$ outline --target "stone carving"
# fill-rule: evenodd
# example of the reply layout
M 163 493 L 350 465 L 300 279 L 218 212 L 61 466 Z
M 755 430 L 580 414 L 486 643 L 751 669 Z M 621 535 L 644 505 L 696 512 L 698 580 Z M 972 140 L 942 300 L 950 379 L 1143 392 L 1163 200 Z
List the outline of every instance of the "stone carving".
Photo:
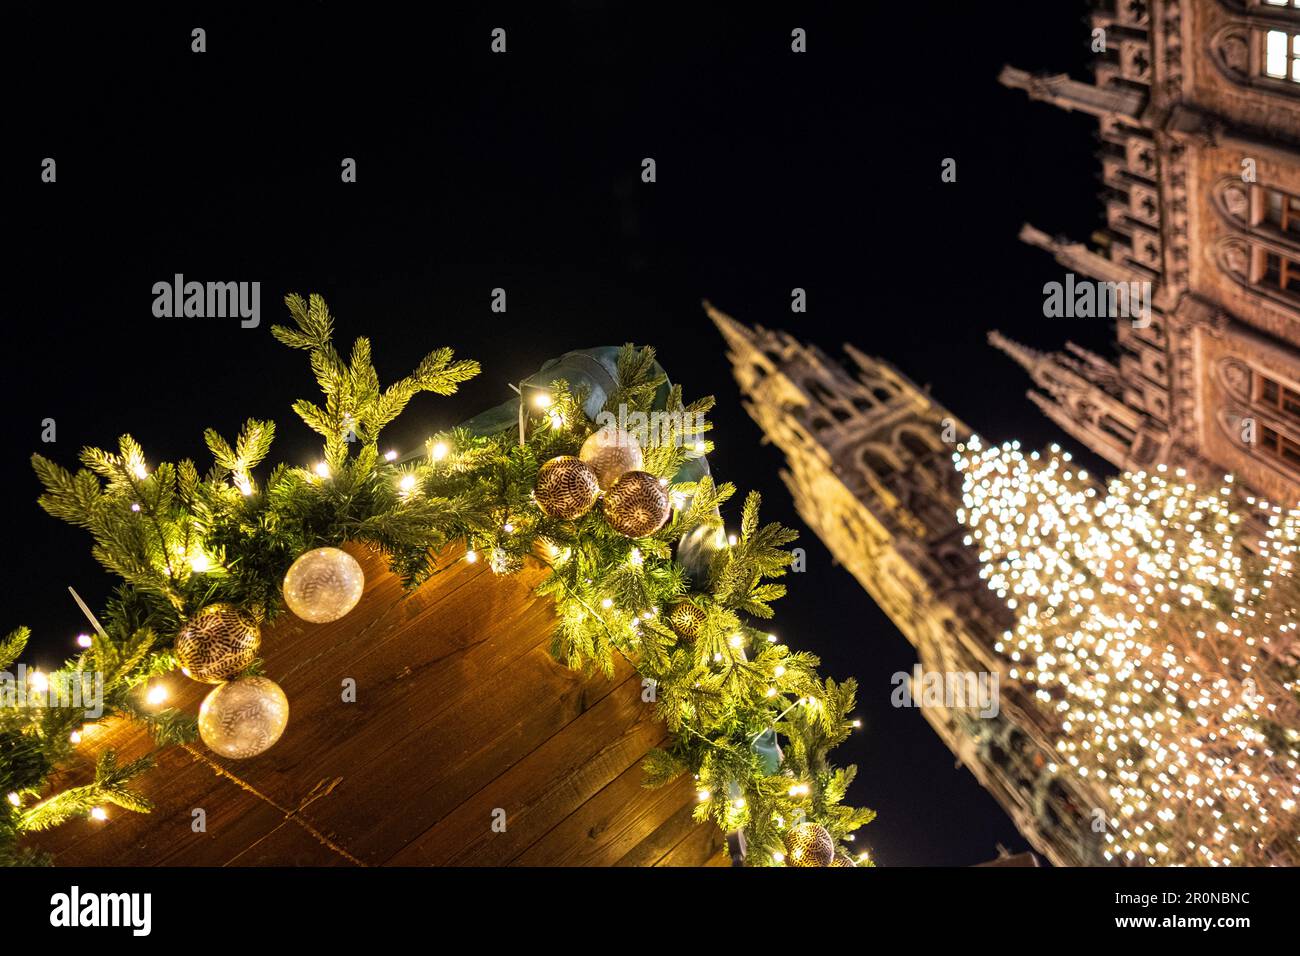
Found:
M 1245 401 L 1249 401 L 1251 376 L 1250 368 L 1243 363 L 1234 359 L 1223 359 L 1218 364 L 1218 369 L 1221 380 L 1228 391 Z
M 1239 183 L 1233 183 L 1228 185 L 1222 190 L 1221 195 L 1224 207 L 1231 216 L 1240 220 L 1246 220 L 1249 214 L 1250 203 L 1249 195 L 1245 186 Z

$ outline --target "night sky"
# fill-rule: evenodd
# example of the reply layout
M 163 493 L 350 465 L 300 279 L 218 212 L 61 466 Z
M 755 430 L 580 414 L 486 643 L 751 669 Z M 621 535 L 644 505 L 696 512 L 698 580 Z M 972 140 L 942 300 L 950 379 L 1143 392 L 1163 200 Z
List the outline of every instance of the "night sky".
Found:
M 100 605 L 115 581 L 89 555 L 89 536 L 42 513 L 27 458 L 35 450 L 71 466 L 82 444 L 112 447 L 123 431 L 141 440 L 151 461 L 193 457 L 206 467 L 205 426 L 232 435 L 247 416 L 275 418 L 281 430 L 271 459 L 310 463 L 318 444 L 288 405 L 316 391 L 304 358 L 271 339 L 287 291 L 326 295 L 343 342 L 369 334 L 383 380 L 404 375 L 430 348 L 448 344 L 485 370 L 452 399 L 420 396 L 385 442 L 401 450 L 510 396 L 507 388 L 565 350 L 633 341 L 652 345 L 687 397 L 716 394 L 714 474 L 764 494 L 767 517 L 804 529 L 777 474 L 782 460 L 743 411 L 721 340 L 698 304 L 705 297 L 740 320 L 784 329 L 834 354 L 845 340 L 894 363 L 987 437 L 1042 445 L 1065 438 L 1024 397 L 1028 378 L 984 340 L 992 327 L 1044 349 L 1071 339 L 1104 352 L 1112 334 L 1105 322 L 1042 318 L 1042 286 L 1063 272 L 1047 255 L 1017 243 L 1022 221 L 1084 241 L 1100 221 L 1094 120 L 1034 103 L 995 82 L 1002 63 L 1085 76 L 1088 34 L 1083 1 L 1025 4 L 1025 15 L 991 17 L 981 4 L 916 4 L 731 12 L 589 1 L 516 11 L 501 7 L 428 23 L 320 6 L 229 21 L 178 14 L 142 22 L 9 15 L 17 89 L 7 110 L 7 229 L 13 242 L 3 397 L 11 439 L 0 450 L 10 515 L 3 628 L 32 626 L 37 663 L 56 666 L 85 626 L 65 587 Z M 864 729 L 835 754 L 861 769 L 850 798 L 881 814 L 858 838 L 886 865 L 971 865 L 1026 843 L 915 711 L 890 708 L 891 675 L 915 662 L 913 649 L 807 529 L 808 572 L 792 578 L 773 627 L 786 642 L 821 654 L 824 675 L 857 678 Z M 244 330 L 236 319 L 155 319 L 151 286 L 178 273 L 199 281 L 261 281 L 262 326 Z M 807 289 L 808 313 L 789 313 L 791 287 Z M 507 29 L 508 54 L 489 53 L 489 32 Z M 790 30 L 808 30 L 808 54 L 790 53 Z M 488 311 L 493 287 L 507 289 L 508 314 Z M 192 27 L 207 28 L 208 53 L 190 53 Z M 43 157 L 57 158 L 57 184 L 38 181 Z M 940 183 L 943 158 L 958 159 L 958 183 Z M 357 159 L 358 183 L 340 183 L 342 158 Z M 656 158 L 658 182 L 640 182 L 641 158 Z M 57 420 L 57 444 L 41 444 L 43 419 Z

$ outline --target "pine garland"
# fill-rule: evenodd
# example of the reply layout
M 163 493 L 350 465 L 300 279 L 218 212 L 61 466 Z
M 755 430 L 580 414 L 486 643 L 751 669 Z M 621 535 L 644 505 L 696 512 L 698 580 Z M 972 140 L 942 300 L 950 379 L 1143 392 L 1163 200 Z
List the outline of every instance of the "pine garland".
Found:
M 756 492 L 744 499 L 738 531 L 729 543 L 717 510 L 735 494 L 732 484 L 674 481 L 684 465 L 712 450 L 701 435 L 712 398 L 685 404 L 679 387 L 668 389 L 663 427 L 644 450 L 644 470 L 668 483 L 674 517 L 657 533 L 633 541 L 613 531 L 597 507 L 575 522 L 546 517 L 532 496 L 539 467 L 554 456 L 576 454 L 594 426 L 582 411 L 587 396 L 556 380 L 545 409 L 529 409 L 518 431 L 486 436 L 457 428 L 430 438 L 429 453 L 410 461 L 391 461 L 379 453 L 379 435 L 420 391 L 449 395 L 480 369 L 443 348 L 427 355 L 411 375 L 381 389 L 367 338 L 358 338 L 346 363 L 333 344 L 333 321 L 321 296 L 285 298 L 294 325 L 271 330 L 280 342 L 307 352 L 324 401 L 297 401 L 293 411 L 324 439 L 323 458 L 313 469 L 277 464 L 260 485 L 253 473 L 266 459 L 276 431 L 273 422 L 249 420 L 232 444 L 210 429 L 204 435 L 214 463 L 202 477 L 192 461 L 148 467 L 141 446 L 125 435 L 115 453 L 85 448 L 76 474 L 36 454 L 32 463 L 46 491 L 38 501 L 47 512 L 91 532 L 95 558 L 124 581 L 103 615 L 105 633 L 48 679 L 53 684 L 87 671 L 104 673 L 105 717 L 122 715 L 146 723 L 160 747 L 195 739 L 192 716 L 146 707 L 141 695 L 148 678 L 174 668 L 170 646 L 185 619 L 213 602 L 231 602 L 263 621 L 282 613 L 281 582 L 291 562 L 306 549 L 356 540 L 380 550 L 409 589 L 439 572 L 438 559 L 450 542 L 464 542 L 467 560 L 483 556 L 496 573 L 512 573 L 534 558 L 551 569 L 536 591 L 553 599 L 557 617 L 551 652 L 570 668 L 613 674 L 615 655 L 624 656 L 654 689 L 656 713 L 673 733 L 673 743 L 645 758 L 646 786 L 661 786 L 688 772 L 695 776 L 700 799 L 694 816 L 746 834 L 749 864 L 780 863 L 783 833 L 801 820 L 821 824 L 838 846 L 875 813 L 841 805 L 856 768 L 835 768 L 827 754 L 852 731 L 855 683 L 819 679 L 815 655 L 792 651 L 753 622 L 771 617 L 796 533 L 775 523 L 761 524 Z M 142 813 L 149 807 L 127 784 L 151 764 L 150 757 L 120 766 L 111 751 L 101 757 L 91 784 L 48 794 L 51 771 L 76 759 L 74 737 L 86 719 L 77 708 L 15 706 L 0 706 L 0 796 L 13 795 L 0 806 L 0 863 L 40 862 L 18 839 L 107 802 Z M 663 389 L 652 348 L 623 347 L 606 409 L 649 414 Z M 694 579 L 674 556 L 674 543 L 701 531 L 718 539 L 706 572 Z M 685 600 L 703 612 L 698 634 L 686 641 L 666 621 L 669 610 Z M 772 768 L 753 743 L 772 730 L 785 742 L 779 767 Z M 0 644 L 0 671 L 17 661 L 28 636 L 20 629 Z

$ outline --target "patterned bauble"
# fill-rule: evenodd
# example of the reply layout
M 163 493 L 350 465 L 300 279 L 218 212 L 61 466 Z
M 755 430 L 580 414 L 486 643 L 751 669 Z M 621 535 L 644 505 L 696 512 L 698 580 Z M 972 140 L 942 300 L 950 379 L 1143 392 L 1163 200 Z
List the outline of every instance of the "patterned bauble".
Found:
M 829 865 L 832 868 L 856 868 L 857 864 L 841 849 L 836 851 L 835 855 Z
M 643 453 L 637 438 L 629 432 L 610 426 L 592 433 L 584 442 L 578 456 L 596 472 L 601 489 L 609 490 L 621 476 L 631 471 L 640 471 L 643 466 Z
M 291 611 L 300 618 L 313 623 L 327 623 L 341 618 L 354 608 L 360 599 L 364 588 L 364 574 L 359 564 L 352 556 L 337 548 L 323 547 L 306 552 L 295 561 L 285 576 L 283 587 L 284 598 Z
M 796 867 L 826 867 L 831 864 L 835 854 L 835 846 L 829 833 L 819 824 L 805 822 L 797 824 L 787 831 L 784 837 L 787 864 Z
M 621 534 L 633 538 L 643 537 L 653 533 L 663 526 L 670 514 L 669 496 L 665 487 L 653 475 L 639 471 L 630 471 L 617 480 L 607 493 L 603 502 L 603 510 L 610 525 Z
M 535 497 L 539 507 L 547 516 L 568 520 L 576 519 L 586 514 L 594 505 L 600 493 L 600 487 L 596 473 L 590 466 L 574 456 L 555 457 L 543 464 L 539 470 L 535 490 Z
M 236 676 L 254 661 L 260 644 L 259 626 L 251 617 L 230 604 L 213 604 L 204 608 L 187 620 L 176 638 L 174 652 L 183 673 L 190 678 L 207 683 L 220 683 Z
M 285 694 L 275 682 L 265 677 L 251 676 L 221 685 L 210 692 L 201 705 L 198 721 L 199 733 L 204 743 L 219 756 L 236 759 L 253 757 L 266 751 L 280 738 L 288 721 L 289 705 Z
M 667 619 L 670 627 L 680 636 L 689 640 L 693 640 L 701 634 L 707 619 L 706 612 L 693 602 L 689 601 L 683 601 L 670 607 Z

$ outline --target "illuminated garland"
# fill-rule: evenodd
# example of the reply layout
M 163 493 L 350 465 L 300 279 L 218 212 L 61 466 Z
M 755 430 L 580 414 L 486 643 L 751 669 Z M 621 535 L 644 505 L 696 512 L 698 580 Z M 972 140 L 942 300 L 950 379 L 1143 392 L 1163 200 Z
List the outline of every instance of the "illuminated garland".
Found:
M 975 438 L 953 458 L 964 477 L 964 508 L 958 514 L 979 549 L 986 582 L 1017 614 L 1016 625 L 994 649 L 1006 656 L 1007 675 L 1027 688 L 1057 729 L 1054 744 L 1060 759 L 1048 771 L 1071 774 L 1096 798 L 1107 860 L 1142 865 L 1300 865 L 1300 640 L 1300 574 L 1300 509 L 1263 502 L 1239 492 L 1229 476 L 1217 487 L 1198 487 L 1180 470 L 1122 475 L 1103 490 L 1054 446 L 1050 456 L 1021 453 L 1018 443 L 985 450 Z
M 125 716 L 147 724 L 161 747 L 195 739 L 194 717 L 162 706 L 176 636 L 201 611 L 222 603 L 260 624 L 283 612 L 282 583 L 292 562 L 309 550 L 353 540 L 379 549 L 409 588 L 440 572 L 438 557 L 461 541 L 467 562 L 483 557 L 495 573 L 512 573 L 534 558 L 551 568 L 537 592 L 552 597 L 558 614 L 552 652 L 570 667 L 612 673 L 614 655 L 624 655 L 655 690 L 656 712 L 673 733 L 671 745 L 646 757 L 647 785 L 661 785 L 688 772 L 698 780 L 696 817 L 745 834 L 748 864 L 854 865 L 842 845 L 875 814 L 840 804 L 856 770 L 831 766 L 826 754 L 852 731 L 855 683 L 819 679 L 814 655 L 792 651 L 752 620 L 771 617 L 769 602 L 780 597 L 793 533 L 777 524 L 759 525 L 757 494 L 747 497 L 738 528 L 728 536 L 717 510 L 735 491 L 704 476 L 685 482 L 679 476 L 712 448 L 701 436 L 711 399 L 687 405 L 657 370 L 652 349 L 623 348 L 606 409 L 634 415 L 666 410 L 665 421 L 694 421 L 691 429 L 669 426 L 648 438 L 640 468 L 663 484 L 673 506 L 664 527 L 634 539 L 616 532 L 600 506 L 570 521 L 543 512 L 535 493 L 540 466 L 556 457 L 577 455 L 595 426 L 582 407 L 588 396 L 559 379 L 519 400 L 518 428 L 484 434 L 461 428 L 430 437 L 426 452 L 406 461 L 379 448 L 379 432 L 421 391 L 450 394 L 479 367 L 436 350 L 409 377 L 381 390 L 365 339 L 358 339 L 346 363 L 332 345 L 333 324 L 322 298 L 286 298 L 295 326 L 272 329 L 281 342 L 307 351 L 325 401 L 294 403 L 297 414 L 324 439 L 323 457 L 309 467 L 277 465 L 260 484 L 254 472 L 270 452 L 274 423 L 250 420 L 232 445 L 210 430 L 204 435 L 216 463 L 203 477 L 192 463 L 148 465 L 139 444 L 123 436 L 118 453 L 86 448 L 77 474 L 35 455 L 44 509 L 93 533 L 96 557 L 125 582 L 102 615 L 103 633 L 83 638 L 81 654 L 58 672 L 29 677 L 30 686 L 64 685 L 82 671 L 102 674 L 106 717 Z M 104 820 L 107 803 L 142 812 L 150 807 L 127 783 L 150 765 L 148 759 L 121 766 L 106 752 L 87 786 L 48 793 L 50 771 L 74 761 L 85 719 L 76 709 L 5 705 L 0 716 L 0 862 L 33 862 L 18 838 L 83 814 Z M 0 644 L 0 671 L 15 663 L 27 638 L 22 629 Z M 694 542 L 689 568 L 673 551 L 685 540 Z

